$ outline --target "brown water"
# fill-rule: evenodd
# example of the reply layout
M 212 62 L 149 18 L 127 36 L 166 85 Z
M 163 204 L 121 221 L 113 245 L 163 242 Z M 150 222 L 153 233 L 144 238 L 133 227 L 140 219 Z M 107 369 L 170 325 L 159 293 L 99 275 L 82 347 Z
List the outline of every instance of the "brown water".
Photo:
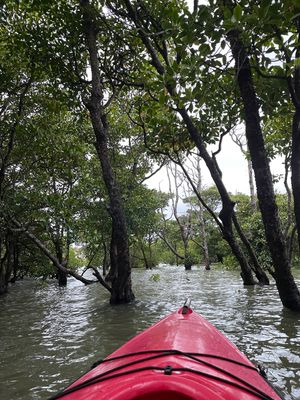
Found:
M 283 309 L 274 284 L 264 288 L 244 288 L 237 272 L 216 270 L 206 271 L 199 267 L 187 273 L 183 268 L 165 266 L 151 271 L 137 270 L 133 272 L 134 291 L 137 299 L 132 305 L 112 307 L 108 304 L 109 296 L 99 284 L 86 286 L 70 278 L 68 288 L 59 289 L 54 281 L 46 285 L 30 280 L 19 282 L 10 289 L 10 293 L 0 300 L 0 399 L 19 400 L 36 399 L 47 399 L 50 395 L 63 388 L 85 371 L 89 369 L 92 363 L 110 353 L 134 335 L 181 305 L 186 297 L 191 297 L 194 310 L 200 313 L 224 333 L 253 361 L 262 364 L 267 368 L 269 379 L 286 393 L 286 399 L 300 399 L 300 315 Z M 154 274 L 159 274 L 160 280 L 154 279 Z M 299 285 L 300 272 L 296 274 Z

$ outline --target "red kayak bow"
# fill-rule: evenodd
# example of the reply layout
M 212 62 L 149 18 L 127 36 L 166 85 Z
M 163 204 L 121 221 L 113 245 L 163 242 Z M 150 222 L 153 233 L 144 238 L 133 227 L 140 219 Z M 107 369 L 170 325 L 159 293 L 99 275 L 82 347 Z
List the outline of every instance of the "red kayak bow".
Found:
M 277 400 L 282 399 L 266 381 L 259 369 L 252 364 L 229 340 L 204 318 L 185 305 L 177 311 L 166 317 L 129 341 L 62 392 L 50 399 L 77 400 L 205 400 Z

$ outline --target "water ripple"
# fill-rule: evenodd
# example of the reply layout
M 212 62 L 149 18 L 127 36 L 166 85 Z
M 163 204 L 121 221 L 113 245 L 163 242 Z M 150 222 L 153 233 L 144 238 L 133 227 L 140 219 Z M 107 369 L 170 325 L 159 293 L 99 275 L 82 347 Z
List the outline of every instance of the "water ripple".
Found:
M 5 328 L 0 330 L 0 398 L 19 400 L 38 399 L 45 399 L 68 384 L 88 369 L 92 363 L 110 353 L 134 335 L 182 305 L 185 297 L 191 297 L 193 308 L 205 317 L 224 333 L 253 361 L 264 365 L 272 382 L 283 389 L 287 395 L 287 399 L 300 399 L 300 323 L 298 315 L 283 309 L 274 284 L 264 288 L 243 288 L 238 272 L 216 270 L 206 271 L 199 267 L 187 273 L 183 268 L 166 266 L 150 271 L 137 270 L 133 272 L 134 289 L 137 300 L 134 304 L 111 307 L 108 303 L 108 295 L 100 285 L 85 286 L 71 278 L 67 288 L 58 288 L 53 280 L 47 286 L 31 280 L 19 282 L 11 288 L 10 294 L 0 299 L 0 326 Z M 152 279 L 153 273 L 160 275 L 159 282 Z

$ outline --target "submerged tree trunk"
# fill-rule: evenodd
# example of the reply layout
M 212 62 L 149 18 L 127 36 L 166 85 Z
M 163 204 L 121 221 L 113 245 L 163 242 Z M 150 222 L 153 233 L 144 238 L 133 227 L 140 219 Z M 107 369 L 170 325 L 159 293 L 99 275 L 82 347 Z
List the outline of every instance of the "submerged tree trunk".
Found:
M 142 242 L 140 242 L 140 247 L 142 254 L 145 268 L 148 269 L 150 269 L 150 267 L 148 263 L 147 257 L 145 251 L 144 246 Z
M 232 232 L 227 229 L 223 232 L 223 236 L 229 245 L 241 268 L 241 276 L 244 283 L 244 285 L 250 286 L 255 284 L 256 283 L 253 277 L 252 271 L 250 266 L 249 265 L 247 260 L 245 257 Z
M 218 226 L 223 237 L 227 242 L 230 247 L 233 254 L 236 258 L 241 268 L 241 276 L 245 285 L 253 285 L 256 283 L 253 276 L 250 266 L 243 252 L 235 238 L 232 227 L 232 220 L 234 213 L 234 202 L 231 201 L 228 193 L 222 181 L 219 168 L 217 168 L 215 161 L 209 155 L 203 143 L 203 154 L 207 159 L 206 166 L 210 165 L 211 169 L 210 171 L 215 182 L 218 182 L 219 186 L 219 194 L 224 196 L 221 196 L 222 204 L 222 209 L 218 218 L 212 210 L 207 205 L 203 200 L 201 196 L 183 164 L 179 160 L 178 162 L 182 169 L 199 201 L 210 213 Z M 195 140 L 199 140 L 199 146 L 202 142 L 201 135 L 198 139 L 196 135 Z M 197 134 L 196 127 L 195 129 Z
M 111 281 L 111 298 L 110 300 L 111 304 L 116 304 L 127 303 L 133 300 L 134 296 L 132 291 L 131 278 L 131 269 L 129 255 L 129 249 L 128 242 L 125 238 L 125 244 L 124 242 L 124 238 L 120 232 L 116 223 L 113 218 L 112 225 L 113 223 L 113 230 L 111 242 L 111 267 L 110 271 Z M 122 223 L 121 224 L 121 228 L 123 228 Z
M 12 234 L 8 231 L 6 231 L 5 237 L 0 239 L 1 240 L 0 247 L 0 295 L 5 294 L 7 291 L 14 265 L 14 239 Z
M 294 115 L 293 121 L 292 132 L 292 142 L 291 165 L 291 171 L 292 173 L 291 178 L 293 194 L 294 202 L 294 211 L 296 222 L 298 242 L 298 246 L 300 251 L 300 111 L 296 111 Z
M 7 236 L 7 246 L 8 256 L 6 261 L 7 265 L 6 268 L 6 272 L 5 281 L 8 282 L 10 281 L 11 275 L 13 271 L 14 265 L 15 244 L 15 238 L 12 232 L 9 232 Z
M 14 243 L 13 252 L 13 261 L 12 276 L 10 279 L 10 283 L 15 283 L 17 279 L 17 276 L 19 268 L 19 248 L 18 243 L 15 239 Z
M 0 235 L 0 295 L 6 293 L 7 289 L 7 283 L 5 280 L 6 270 L 5 265 L 5 261 L 7 254 L 4 244 L 4 238 L 3 231 L 1 228 Z
M 88 267 L 94 270 L 94 275 L 97 279 L 97 281 L 93 280 L 86 279 L 81 275 L 78 274 L 75 270 L 69 269 L 59 262 L 59 261 L 50 251 L 33 233 L 28 231 L 28 229 L 24 228 L 21 223 L 19 223 L 16 219 L 12 217 L 11 220 L 14 225 L 19 232 L 21 232 L 29 238 L 40 250 L 55 266 L 59 270 L 74 277 L 76 279 L 87 285 L 92 284 L 98 282 L 103 286 L 111 293 L 111 289 L 109 285 L 104 281 L 99 272 L 94 267 Z
M 172 203 L 172 207 L 174 216 L 178 226 L 181 238 L 184 248 L 184 264 L 185 270 L 191 270 L 193 263 L 189 251 L 189 243 L 191 232 L 191 225 L 190 216 L 186 218 L 179 217 L 178 212 L 178 205 L 180 197 L 179 196 L 179 188 L 182 184 L 182 181 L 178 182 L 178 175 L 177 166 L 175 163 L 174 171 L 169 164 L 167 167 L 167 173 L 169 185 L 169 191 Z M 171 172 L 173 177 L 175 189 L 175 194 L 172 190 L 172 185 L 170 176 L 169 172 Z
M 151 237 L 149 234 L 148 241 L 148 245 L 149 257 L 150 269 L 154 268 L 155 266 L 155 260 L 153 258 L 152 250 L 152 246 L 153 242 Z
M 142 253 L 143 258 L 144 266 L 146 269 L 152 269 L 154 266 L 153 260 L 152 259 L 152 254 L 151 245 L 150 241 L 148 244 L 149 258 L 148 255 L 146 254 L 146 250 L 144 245 L 143 240 L 140 240 L 139 242 L 141 251 Z
M 7 170 L 10 164 L 10 160 L 14 147 L 16 134 L 24 113 L 25 105 L 25 101 L 32 84 L 33 76 L 32 76 L 27 79 L 23 83 L 19 82 L 15 88 L 11 91 L 12 99 L 7 98 L 9 100 L 7 104 L 14 104 L 14 101 L 10 102 L 16 95 L 16 109 L 9 107 L 3 107 L 1 112 L 8 112 L 10 115 L 9 121 L 13 116 L 13 121 L 10 127 L 7 131 L 3 130 L 0 131 L 0 295 L 6 293 L 11 273 L 11 269 L 14 262 L 12 259 L 14 254 L 9 254 L 14 251 L 9 249 L 10 244 L 8 244 L 10 234 L 8 230 L 7 222 L 3 215 L 3 211 L 6 203 L 5 194 L 6 190 L 9 186 L 6 181 L 6 176 Z M 5 88 L 2 94 L 5 98 Z
M 288 238 L 287 239 L 288 255 L 289 261 L 291 264 L 292 260 L 294 247 L 294 241 L 297 229 L 296 224 L 292 229 L 290 234 Z
M 102 240 L 103 254 L 103 259 L 102 263 L 103 275 L 105 277 L 109 268 L 110 264 L 109 259 L 107 247 L 107 245 L 104 238 L 102 236 Z
M 274 275 L 281 300 L 284 306 L 291 309 L 300 311 L 300 294 L 291 272 L 287 251 L 281 230 L 271 175 L 260 123 L 259 107 L 252 79 L 250 62 L 243 43 L 240 38 L 240 34 L 238 30 L 232 30 L 227 33 L 236 66 L 238 84 L 243 102 L 244 108 L 246 128 L 246 134 L 256 180 L 257 194 L 265 231 L 267 241 L 273 261 L 275 271 Z
M 242 133 L 238 133 L 233 130 L 230 136 L 234 142 L 240 149 L 246 160 L 247 160 L 248 178 L 250 193 L 250 201 L 251 207 L 254 213 L 257 209 L 255 188 L 252 163 L 251 159 L 249 157 L 249 149 L 247 143 L 243 143 L 244 134 Z
M 205 270 L 210 270 L 211 268 L 208 245 L 207 240 L 207 236 L 205 227 L 204 214 L 203 206 L 200 202 L 199 205 L 199 215 L 200 233 L 202 240 L 202 249 L 203 247 L 204 258 Z M 196 185 L 198 193 L 201 193 L 202 189 L 202 182 L 201 169 L 200 160 L 201 159 L 197 158 L 197 167 L 196 165 L 197 173 L 197 185 Z
M 290 233 L 293 220 L 292 201 L 292 195 L 291 190 L 288 183 L 289 169 L 290 164 L 288 155 L 285 155 L 285 170 L 284 185 L 286 190 L 287 200 L 287 221 L 284 228 L 284 237 L 287 243 L 289 242 Z M 289 249 L 289 244 L 288 247 Z
M 300 69 L 299 65 L 300 57 L 300 19 L 299 14 L 295 14 L 295 18 L 292 19 L 296 29 L 297 40 L 293 50 L 295 51 L 295 60 L 291 60 L 290 50 L 285 49 L 284 53 L 287 63 L 294 62 L 294 73 L 287 77 L 288 88 L 291 100 L 295 108 L 293 119 L 292 128 L 291 164 L 291 179 L 294 202 L 294 210 L 298 241 L 298 248 L 300 252 Z M 285 47 L 284 40 L 281 33 L 276 31 L 277 36 L 280 40 L 283 48 Z
M 185 122 L 190 135 L 198 149 L 201 157 L 204 161 L 210 173 L 212 178 L 215 183 L 221 198 L 222 204 L 222 208 L 219 214 L 219 217 L 222 222 L 222 235 L 229 245 L 241 268 L 241 275 L 245 285 L 254 285 L 255 283 L 251 269 L 246 258 L 236 240 L 233 231 L 232 224 L 232 220 L 234 209 L 234 203 L 231 199 L 223 182 L 218 168 L 215 162 L 208 152 L 200 133 L 185 109 L 180 109 L 179 112 Z
M 54 242 L 56 252 L 56 256 L 60 264 L 65 266 L 66 268 L 67 266 L 67 261 L 63 259 L 63 250 L 61 240 L 58 238 L 56 238 L 56 239 Z M 67 272 L 61 269 L 57 269 L 57 277 L 58 283 L 60 287 L 66 287 L 67 285 Z
M 165 89 L 174 101 L 178 105 L 176 110 L 185 124 L 191 139 L 195 144 L 199 152 L 200 156 L 204 161 L 219 192 L 222 202 L 222 209 L 219 215 L 223 225 L 223 236 L 230 246 L 240 265 L 242 272 L 242 277 L 245 285 L 254 285 L 255 283 L 251 269 L 241 249 L 235 239 L 232 227 L 232 217 L 234 205 L 227 191 L 217 166 L 215 162 L 208 152 L 203 138 L 199 129 L 188 112 L 187 109 L 178 104 L 178 96 L 176 94 L 176 84 L 171 81 L 165 80 Z M 139 18 L 139 14 L 135 4 L 128 0 L 123 0 L 128 13 L 128 17 L 134 22 L 138 33 L 151 58 L 151 63 L 156 69 L 159 75 L 164 76 L 169 63 L 167 46 L 164 42 L 164 53 L 152 37 L 147 35 L 142 22 Z
M 251 260 L 251 266 L 255 274 L 258 281 L 261 285 L 269 285 L 269 279 L 266 273 L 261 267 L 259 263 L 255 253 L 250 243 L 240 226 L 235 214 L 233 216 L 234 225 L 243 243 L 247 250 Z
M 8 284 L 6 283 L 5 278 L 5 272 L 1 267 L 0 269 L 0 295 L 2 295 L 6 293 L 7 293 Z
M 59 269 L 57 273 L 57 277 L 59 286 L 62 287 L 66 287 L 67 285 L 67 275 L 66 271 L 61 270 Z M 62 261 L 62 263 L 61 264 L 67 268 L 66 261 Z
M 129 253 L 129 246 L 127 228 L 122 202 L 118 186 L 111 166 L 108 149 L 108 141 L 109 129 L 105 107 L 103 104 L 104 90 L 101 80 L 99 66 L 97 46 L 97 25 L 95 19 L 95 10 L 88 0 L 80 0 L 83 17 L 83 27 L 89 54 L 92 78 L 92 85 L 90 99 L 85 104 L 89 111 L 96 139 L 96 148 L 101 165 L 102 174 L 109 198 L 109 211 L 112 221 L 112 235 L 111 252 L 113 252 L 113 257 L 111 260 L 111 267 L 114 271 L 112 282 L 111 298 L 110 300 L 111 304 L 126 303 L 134 299 L 131 284 L 131 269 Z
M 67 285 L 67 276 L 66 272 L 61 270 L 57 270 L 57 277 L 58 283 L 60 287 L 66 287 Z
M 174 246 L 170 243 L 168 241 L 164 235 L 164 234 L 158 232 L 157 234 L 160 239 L 164 242 L 169 249 L 174 255 L 176 258 L 176 263 L 177 267 L 179 264 L 179 260 L 185 261 L 184 260 L 184 256 L 180 255 L 177 251 L 177 247 L 175 242 Z
M 205 270 L 209 270 L 211 269 L 211 265 L 209 251 L 206 232 L 205 225 L 204 217 L 203 208 L 202 204 L 199 204 L 199 217 L 200 233 L 202 241 L 203 256 L 204 260 Z
M 1 244 L 0 250 L 2 250 L 4 251 L 0 252 L 1 259 L 0 257 L 0 295 L 6 294 L 8 286 L 8 282 L 6 279 L 7 273 L 6 266 L 7 268 L 6 260 L 8 255 L 7 254 L 7 250 L 2 249 L 4 248 L 4 242 L 1 237 L 0 239 L 1 241 L 0 245 Z

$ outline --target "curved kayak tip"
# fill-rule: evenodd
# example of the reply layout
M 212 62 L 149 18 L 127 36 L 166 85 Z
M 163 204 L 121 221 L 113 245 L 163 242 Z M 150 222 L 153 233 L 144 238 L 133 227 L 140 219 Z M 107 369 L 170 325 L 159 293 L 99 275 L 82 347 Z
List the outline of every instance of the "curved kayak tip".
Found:
M 167 316 L 128 341 L 88 372 L 61 392 L 49 399 L 80 400 L 208 400 L 279 400 L 283 399 L 265 379 L 258 368 L 242 353 L 219 331 L 199 314 L 191 309 L 191 300 L 187 299 L 182 307 Z
M 178 310 L 179 313 L 183 315 L 191 314 L 193 311 L 191 307 L 191 299 L 189 298 L 188 297 L 185 301 L 184 305 Z

